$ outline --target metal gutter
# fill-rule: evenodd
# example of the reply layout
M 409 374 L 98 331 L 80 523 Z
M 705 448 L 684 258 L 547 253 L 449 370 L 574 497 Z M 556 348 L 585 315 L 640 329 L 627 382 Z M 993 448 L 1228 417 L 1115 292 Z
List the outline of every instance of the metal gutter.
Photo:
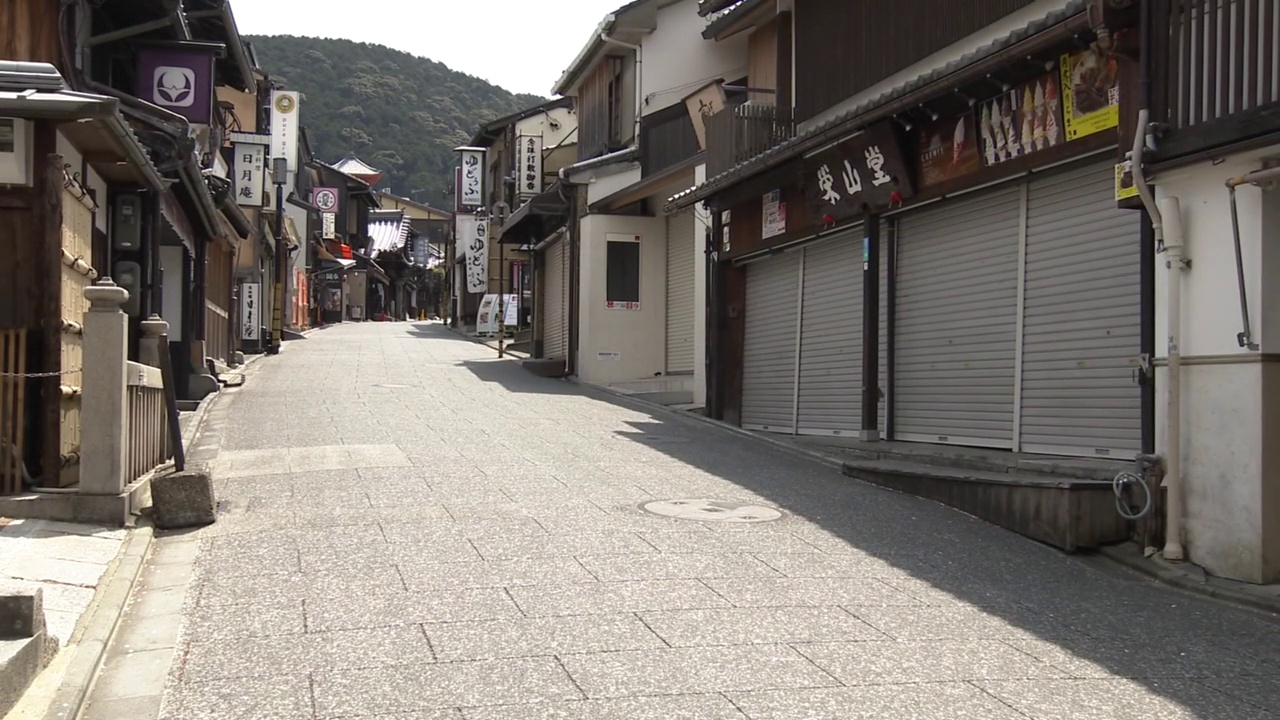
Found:
M 632 146 L 623 150 L 617 151 L 566 166 L 559 171 L 559 178 L 564 184 L 569 184 L 568 175 L 593 169 L 617 163 L 621 163 L 638 159 L 639 152 L 638 147 Z

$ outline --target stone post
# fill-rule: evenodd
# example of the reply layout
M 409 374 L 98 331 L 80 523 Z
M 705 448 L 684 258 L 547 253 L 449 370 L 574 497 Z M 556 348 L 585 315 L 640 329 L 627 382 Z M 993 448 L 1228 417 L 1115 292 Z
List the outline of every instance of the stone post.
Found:
M 139 343 L 139 361 L 143 364 L 160 369 L 162 360 L 162 352 L 168 353 L 168 348 L 162 337 L 167 335 L 169 328 L 169 324 L 157 315 L 153 313 L 148 319 L 140 323 L 142 337 Z
M 126 290 L 114 284 L 108 276 L 83 291 L 91 306 L 84 319 L 84 358 L 82 399 L 81 403 L 82 449 L 80 493 L 92 495 L 120 495 L 124 489 L 128 433 L 127 420 L 127 317 L 120 308 L 130 296 Z

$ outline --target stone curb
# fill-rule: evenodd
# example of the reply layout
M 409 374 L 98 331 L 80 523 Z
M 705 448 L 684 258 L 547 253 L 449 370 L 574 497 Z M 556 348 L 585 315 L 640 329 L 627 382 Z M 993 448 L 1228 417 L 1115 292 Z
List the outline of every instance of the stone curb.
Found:
M 1280 614 L 1280 596 L 1273 597 L 1245 586 L 1236 588 L 1214 583 L 1213 579 L 1200 580 L 1190 574 L 1162 561 L 1142 556 L 1134 543 L 1116 546 L 1103 547 L 1099 551 L 1100 556 L 1111 562 L 1147 576 L 1178 589 L 1273 614 Z
M 99 671 L 107 649 L 115 635 L 126 605 L 140 577 L 153 542 L 153 528 L 148 524 L 140 524 L 127 539 L 107 582 L 101 586 L 90 607 L 88 620 L 81 628 L 83 633 L 78 642 L 66 650 L 73 653 L 61 682 L 54 694 L 50 705 L 43 716 L 44 720 L 74 720 L 79 714 Z

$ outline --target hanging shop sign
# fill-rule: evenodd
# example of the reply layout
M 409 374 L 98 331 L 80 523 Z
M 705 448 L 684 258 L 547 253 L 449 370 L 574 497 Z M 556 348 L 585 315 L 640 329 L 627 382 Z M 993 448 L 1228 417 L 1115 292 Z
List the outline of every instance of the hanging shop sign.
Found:
M 519 179 L 519 198 L 528 200 L 542 192 L 543 170 L 543 140 L 540 136 L 522 136 L 518 137 L 519 155 L 519 166 L 516 171 Z
M 242 283 L 240 287 L 240 314 L 242 327 L 241 332 L 241 338 L 245 340 L 258 341 L 260 334 L 261 317 L 260 294 L 260 283 Z
M 473 216 L 457 216 L 458 230 L 457 236 L 462 243 L 465 250 L 465 260 L 467 293 L 483 293 L 488 287 L 488 267 L 489 231 L 488 220 Z
M 1061 94 L 1057 75 L 1050 73 L 1034 79 L 981 104 L 977 120 L 979 133 L 982 139 L 982 155 L 987 166 L 993 166 L 1063 144 L 1068 138 L 1064 137 Z
M 266 155 L 271 136 L 263 134 L 235 132 L 230 137 L 234 153 L 233 178 L 233 189 L 237 204 L 243 207 L 259 208 L 263 206 L 266 181 Z
M 295 91 L 285 91 L 275 90 L 271 96 L 271 130 L 272 142 L 270 152 L 272 158 L 284 158 L 288 164 L 287 175 L 290 179 L 297 170 L 299 122 L 298 115 L 299 93 Z
M 706 150 L 706 128 L 708 120 L 711 116 L 724 110 L 727 104 L 727 97 L 722 82 L 718 80 L 703 87 L 686 97 L 684 101 L 693 126 L 700 150 Z
M 137 97 L 181 116 L 192 122 L 207 125 L 212 124 L 214 88 L 214 55 L 211 50 L 203 49 L 163 47 L 143 47 L 138 50 L 137 83 Z
M 484 206 L 484 166 L 485 150 L 476 148 L 465 148 L 459 150 L 461 168 L 459 185 L 456 192 L 459 199 L 459 204 L 464 208 L 475 208 Z
M 1067 140 L 1073 140 L 1118 127 L 1119 123 L 1119 63 L 1115 56 L 1103 51 L 1095 43 L 1089 48 L 1080 52 L 1061 55 L 1060 61 L 1060 78 L 1064 90 L 1063 97 L 1064 122 Z
M 819 225 L 826 225 L 900 203 L 915 196 L 896 134 L 888 122 L 869 126 L 864 132 L 821 151 L 804 162 L 802 185 L 810 211 Z
M 339 192 L 337 188 L 329 187 L 314 187 L 311 192 L 311 205 L 319 209 L 320 212 L 326 214 L 336 214 L 338 211 L 339 197 Z
M 328 240 L 332 240 L 336 239 L 336 221 L 337 215 L 333 213 L 324 213 L 321 215 L 322 225 L 322 239 Z

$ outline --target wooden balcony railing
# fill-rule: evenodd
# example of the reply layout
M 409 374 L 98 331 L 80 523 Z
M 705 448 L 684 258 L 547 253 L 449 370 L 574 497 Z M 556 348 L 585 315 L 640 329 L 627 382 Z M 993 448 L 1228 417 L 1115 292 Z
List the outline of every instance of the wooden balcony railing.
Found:
M 708 178 L 718 175 L 794 137 L 795 125 L 789 109 L 765 105 L 746 104 L 727 108 L 706 118 L 707 172 Z
M 1153 4 L 1153 119 L 1166 124 L 1169 143 L 1160 149 L 1160 155 L 1172 156 L 1248 138 L 1274 123 L 1260 121 L 1263 116 L 1275 114 L 1280 97 L 1280 77 L 1274 69 L 1280 46 L 1280 25 L 1276 24 L 1280 9 L 1275 0 L 1175 0 Z
M 127 412 L 128 420 L 127 434 L 126 483 L 138 479 L 172 459 L 173 455 L 170 450 L 168 417 L 161 369 L 133 362 L 128 362 Z

